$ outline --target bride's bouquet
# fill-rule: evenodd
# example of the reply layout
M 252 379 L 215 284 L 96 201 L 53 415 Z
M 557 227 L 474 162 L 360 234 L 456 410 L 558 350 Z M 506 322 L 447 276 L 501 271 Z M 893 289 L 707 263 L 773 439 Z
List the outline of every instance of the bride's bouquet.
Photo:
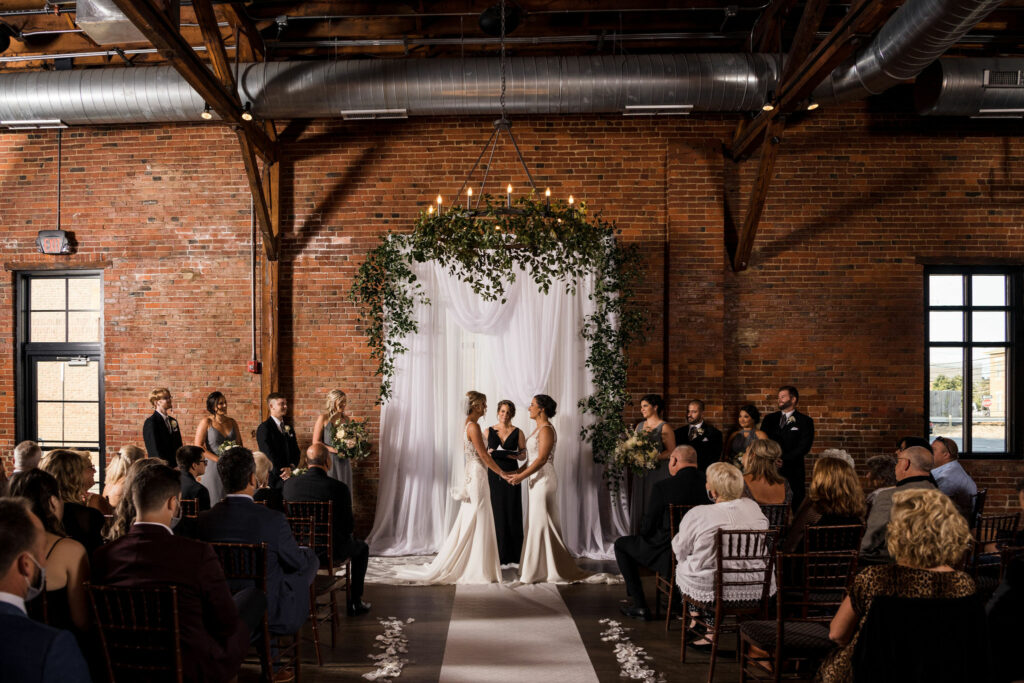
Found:
M 371 446 L 367 433 L 365 421 L 350 419 L 336 425 L 332 433 L 331 446 L 336 449 L 338 458 L 354 460 L 363 460 L 370 456 Z

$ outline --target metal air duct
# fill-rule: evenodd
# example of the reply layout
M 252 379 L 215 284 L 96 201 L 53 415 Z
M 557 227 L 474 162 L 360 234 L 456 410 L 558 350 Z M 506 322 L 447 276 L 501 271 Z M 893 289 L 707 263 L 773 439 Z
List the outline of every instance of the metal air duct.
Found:
M 927 68 L 917 79 L 915 85 L 915 103 L 919 114 L 926 115 L 966 116 L 1021 116 L 1024 112 L 1024 60 L 1017 58 L 971 58 L 967 59 L 940 59 Z

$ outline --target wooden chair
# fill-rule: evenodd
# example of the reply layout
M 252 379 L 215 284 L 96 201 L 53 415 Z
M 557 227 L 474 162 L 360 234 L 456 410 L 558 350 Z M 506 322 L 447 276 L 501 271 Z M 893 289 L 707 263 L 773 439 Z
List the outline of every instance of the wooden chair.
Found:
M 999 577 L 1001 583 L 1010 565 L 1017 557 L 1024 556 L 1024 546 L 1013 545 L 1003 547 L 1000 553 L 1001 557 Z
M 783 679 L 812 679 L 822 660 L 835 646 L 829 639 L 829 625 L 856 572 L 858 548 L 839 551 L 828 549 L 811 552 L 778 554 L 776 564 L 777 587 L 775 620 L 746 621 L 739 626 L 741 683 L 749 680 L 778 682 Z M 753 647 L 763 651 L 767 656 L 753 654 Z
M 837 525 L 809 526 L 805 529 L 804 538 L 804 553 L 831 551 L 859 551 L 865 528 L 865 524 L 856 524 L 854 525 Z
M 665 629 L 668 633 L 672 612 L 672 607 L 675 588 L 676 556 L 670 552 L 671 558 L 671 568 L 668 576 L 664 577 L 659 574 L 655 573 L 655 616 L 659 617 L 663 597 L 666 604 Z M 685 514 L 696 506 L 671 504 L 668 511 L 670 526 L 674 533 L 678 532 L 679 524 Z
M 979 516 L 983 515 L 988 491 L 987 489 L 979 489 L 973 498 L 972 503 L 972 512 L 971 517 L 968 521 L 971 528 L 975 528 Z
M 132 683 L 136 681 L 164 681 L 183 683 L 182 657 L 178 610 L 177 589 L 173 586 L 134 588 L 92 585 L 87 583 L 86 587 L 111 683 Z
M 351 562 L 347 559 L 335 564 L 333 538 L 333 501 L 285 501 L 288 516 L 312 518 L 313 522 L 312 547 L 320 559 L 320 569 L 314 584 L 314 592 L 317 599 L 327 598 L 325 605 L 329 605 L 329 616 L 319 620 L 323 622 L 329 618 L 331 625 L 331 648 L 336 647 L 336 632 L 341 627 L 336 596 L 338 592 L 344 591 L 346 608 L 351 603 Z
M 267 590 L 266 578 L 267 572 L 267 547 L 265 543 L 255 544 L 215 542 L 210 544 L 216 553 L 223 569 L 225 577 L 229 583 L 235 586 L 242 582 L 251 583 L 266 596 Z M 290 659 L 295 672 L 295 678 L 299 681 L 301 660 L 300 651 L 300 632 L 290 635 L 291 642 L 281 647 L 281 636 L 272 636 L 269 630 L 269 618 L 266 610 L 264 610 L 261 629 L 260 641 L 257 647 L 262 669 L 267 681 L 273 681 L 273 659 L 272 648 L 274 639 L 278 641 L 279 655 L 283 658 Z
M 786 504 L 758 504 L 768 521 L 769 527 L 780 532 L 787 526 L 790 509 L 790 505 Z
M 744 618 L 765 617 L 773 580 L 773 571 L 778 535 L 776 530 L 728 530 L 718 529 L 716 533 L 716 566 L 714 578 L 714 599 L 708 603 L 689 596 L 681 588 L 683 622 L 680 661 L 686 662 L 687 633 L 700 637 L 697 627 L 701 627 L 712 640 L 708 678 L 708 683 L 713 681 L 718 649 L 723 635 L 730 632 L 737 632 L 739 624 Z M 735 591 L 759 592 L 758 598 L 746 600 L 726 600 L 724 596 Z M 709 623 L 702 613 L 714 610 L 714 624 Z M 696 616 L 691 616 L 691 606 L 700 609 Z M 734 623 L 726 624 L 727 618 L 732 618 Z
M 312 517 L 286 517 L 298 545 L 314 548 L 314 522 Z M 316 588 L 315 583 L 310 585 L 310 605 L 309 616 L 315 653 L 318 667 L 323 665 L 319 637 L 319 620 L 317 615 L 316 596 Z
M 198 503 L 197 499 L 180 499 L 181 515 L 184 518 L 198 518 Z
M 976 573 L 981 564 L 993 565 L 998 562 L 999 550 L 999 545 L 1012 542 L 1018 523 L 1019 513 L 995 515 L 980 515 L 973 530 L 973 535 L 976 542 L 974 556 L 971 563 L 971 570 Z

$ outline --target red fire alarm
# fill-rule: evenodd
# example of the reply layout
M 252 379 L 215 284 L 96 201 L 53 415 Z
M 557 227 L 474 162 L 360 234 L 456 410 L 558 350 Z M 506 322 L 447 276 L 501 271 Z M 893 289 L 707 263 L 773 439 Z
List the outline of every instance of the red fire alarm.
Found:
M 259 361 L 255 360 L 250 360 L 247 365 L 247 369 L 249 373 L 256 374 L 260 374 L 261 369 L 261 365 Z

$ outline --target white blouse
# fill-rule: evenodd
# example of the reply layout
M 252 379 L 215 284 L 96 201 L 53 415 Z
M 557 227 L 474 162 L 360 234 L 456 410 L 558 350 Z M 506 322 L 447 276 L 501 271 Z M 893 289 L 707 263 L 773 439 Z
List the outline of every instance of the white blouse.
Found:
M 694 599 L 705 602 L 714 600 L 714 577 L 716 566 L 716 533 L 718 529 L 733 530 L 766 530 L 770 524 L 756 502 L 748 497 L 731 501 L 699 506 L 689 511 L 680 522 L 679 530 L 672 540 L 672 549 L 677 559 L 676 582 L 682 592 Z M 756 600 L 762 596 L 758 586 L 725 587 L 725 600 Z M 748 574 L 730 574 L 734 580 L 760 580 L 764 573 L 755 571 Z M 774 580 L 769 591 L 775 594 Z

